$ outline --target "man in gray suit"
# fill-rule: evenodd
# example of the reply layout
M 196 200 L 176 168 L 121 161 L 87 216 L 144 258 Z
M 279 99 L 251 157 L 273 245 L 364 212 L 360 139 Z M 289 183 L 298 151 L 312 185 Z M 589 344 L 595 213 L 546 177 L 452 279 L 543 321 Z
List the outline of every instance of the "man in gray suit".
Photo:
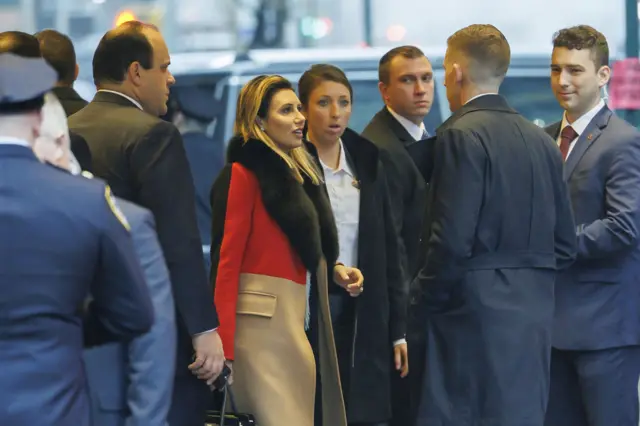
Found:
M 175 311 L 168 272 L 160 245 L 157 237 L 154 218 L 150 211 L 119 198 L 118 205 L 129 223 L 132 239 L 145 275 L 155 313 L 155 322 L 150 331 L 126 344 L 111 344 L 90 349 L 85 352 L 84 358 L 92 410 L 93 426 L 164 426 L 171 405 L 176 349 Z
M 121 199 L 111 201 L 117 204 L 124 221 L 128 224 L 135 249 L 145 276 L 155 314 L 155 321 L 150 331 L 127 343 L 114 343 L 85 350 L 84 359 L 89 391 L 93 426 L 165 426 L 171 402 L 176 352 L 176 332 L 174 303 L 167 266 L 157 237 L 154 218 L 150 211 Z M 34 145 L 34 151 L 41 160 L 72 172 L 75 160 L 70 150 L 66 117 L 62 105 L 55 96 L 47 94 L 42 110 L 43 122 L 38 140 Z

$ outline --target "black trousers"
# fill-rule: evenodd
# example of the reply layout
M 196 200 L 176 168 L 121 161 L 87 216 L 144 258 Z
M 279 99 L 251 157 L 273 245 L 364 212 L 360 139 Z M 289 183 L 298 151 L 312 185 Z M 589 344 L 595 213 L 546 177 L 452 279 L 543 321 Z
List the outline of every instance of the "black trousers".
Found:
M 427 318 L 426 311 L 420 303 L 420 298 L 413 301 L 408 311 L 407 335 L 409 366 L 409 376 L 401 378 L 394 366 L 392 369 L 391 386 L 392 417 L 389 426 L 415 426 L 422 391 L 427 337 Z
M 207 410 L 210 406 L 213 396 L 205 381 L 201 380 L 190 374 L 182 374 L 175 377 L 171 408 L 169 413 L 168 420 L 169 426 L 203 426 L 205 423 Z

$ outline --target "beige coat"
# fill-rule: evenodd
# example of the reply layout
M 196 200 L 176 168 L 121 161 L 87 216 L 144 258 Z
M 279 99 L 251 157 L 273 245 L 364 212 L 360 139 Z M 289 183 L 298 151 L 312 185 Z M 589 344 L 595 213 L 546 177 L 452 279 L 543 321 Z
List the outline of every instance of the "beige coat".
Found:
M 239 411 L 254 414 L 259 426 L 314 426 L 314 404 L 316 383 L 316 367 L 313 353 L 304 329 L 304 320 L 306 301 L 306 289 L 302 285 L 280 278 L 242 273 L 237 308 L 233 394 Z M 322 392 L 323 426 L 347 426 L 346 415 L 342 396 L 328 302 L 326 263 L 322 261 L 317 276 L 317 284 L 320 295 L 318 310 L 320 373 L 323 381 Z

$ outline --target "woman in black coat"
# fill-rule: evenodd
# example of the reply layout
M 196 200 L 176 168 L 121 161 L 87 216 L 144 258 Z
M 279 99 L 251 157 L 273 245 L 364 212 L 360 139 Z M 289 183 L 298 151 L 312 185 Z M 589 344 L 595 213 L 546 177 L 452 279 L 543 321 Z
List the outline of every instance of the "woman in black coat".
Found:
M 376 146 L 347 127 L 351 112 L 352 88 L 344 73 L 332 65 L 315 65 L 303 74 L 299 82 L 299 96 L 307 122 L 306 134 L 309 143 L 313 144 L 324 173 L 325 183 L 338 229 L 340 252 L 338 261 L 361 270 L 364 277 L 363 291 L 358 295 L 350 295 L 337 285 L 330 286 L 330 304 L 339 363 L 341 379 L 349 424 L 368 425 L 384 424 L 391 418 L 390 395 L 390 381 L 392 364 L 403 377 L 408 373 L 407 345 L 405 341 L 407 290 L 399 260 L 400 240 L 398 230 L 394 229 L 385 174 Z

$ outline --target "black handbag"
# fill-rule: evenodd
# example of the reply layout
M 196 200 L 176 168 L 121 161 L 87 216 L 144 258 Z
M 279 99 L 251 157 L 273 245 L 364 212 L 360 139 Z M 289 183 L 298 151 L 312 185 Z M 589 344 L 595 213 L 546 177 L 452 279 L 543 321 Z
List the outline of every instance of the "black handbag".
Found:
M 237 409 L 234 401 L 232 392 L 228 385 L 225 385 L 222 391 L 223 397 L 221 408 L 219 411 L 213 410 L 207 411 L 205 426 L 257 426 L 254 416 L 250 414 L 239 413 Z M 227 412 L 228 406 L 227 402 L 229 402 L 231 407 L 231 412 Z

